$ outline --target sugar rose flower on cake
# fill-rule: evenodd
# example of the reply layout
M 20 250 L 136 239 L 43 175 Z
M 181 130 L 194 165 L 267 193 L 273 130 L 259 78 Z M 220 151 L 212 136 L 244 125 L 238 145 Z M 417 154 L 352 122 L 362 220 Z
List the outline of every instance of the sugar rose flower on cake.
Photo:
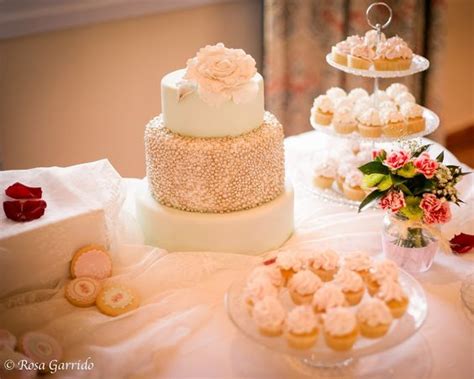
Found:
M 217 106 L 227 101 L 231 100 L 238 104 L 247 102 L 254 98 L 258 90 L 258 84 L 250 79 L 257 73 L 255 60 L 241 49 L 236 49 L 226 48 L 221 42 L 213 46 L 209 45 L 199 50 L 196 56 L 188 60 L 186 73 L 184 79 L 192 81 L 197 84 L 198 92 L 199 96 L 207 103 L 214 106 Z

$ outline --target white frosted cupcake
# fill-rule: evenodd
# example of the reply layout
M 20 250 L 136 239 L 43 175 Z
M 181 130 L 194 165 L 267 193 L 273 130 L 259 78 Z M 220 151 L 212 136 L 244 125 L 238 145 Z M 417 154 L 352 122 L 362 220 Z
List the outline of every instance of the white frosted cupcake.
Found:
M 391 312 L 387 305 L 381 299 L 373 298 L 362 303 L 357 311 L 357 318 L 361 334 L 365 337 L 370 338 L 378 338 L 384 336 L 388 331 L 393 319 Z
M 326 95 L 319 95 L 314 101 L 313 106 L 311 111 L 312 115 L 315 122 L 320 125 L 329 125 L 332 120 L 334 112 L 334 104 L 330 97 Z
M 381 113 L 382 120 L 384 124 L 382 128 L 383 134 L 388 137 L 401 137 L 407 134 L 407 128 L 405 123 L 405 119 L 401 112 L 397 110 L 384 109 Z
M 350 107 L 342 107 L 337 110 L 334 115 L 332 122 L 334 129 L 337 133 L 344 134 L 349 134 L 357 130 L 357 122 L 355 117 Z
M 374 50 L 365 44 L 360 44 L 351 48 L 350 56 L 349 54 L 348 59 L 348 66 L 353 68 L 366 70 L 370 68 L 372 65 L 373 60 L 375 56 Z
M 294 303 L 299 305 L 304 304 L 311 304 L 312 299 L 314 294 L 317 290 L 323 286 L 323 283 L 319 277 L 309 270 L 302 270 L 292 276 L 288 283 L 288 287 L 290 295 Z
M 382 43 L 386 41 L 385 33 L 381 32 L 379 41 L 377 33 L 378 34 L 376 30 L 373 29 L 366 32 L 364 38 L 364 43 L 370 47 L 375 51 L 378 44 L 378 43 Z
M 364 137 L 373 138 L 379 138 L 382 134 L 382 123 L 379 111 L 374 108 L 369 108 L 358 117 L 358 129 L 360 134 Z
M 367 287 L 370 294 L 373 295 L 377 293 L 379 289 L 381 284 L 384 280 L 389 279 L 394 281 L 398 280 L 399 269 L 397 265 L 394 261 L 389 260 L 385 260 L 377 263 L 370 269 L 369 275 L 367 278 Z
M 342 65 L 347 66 L 348 62 L 347 61 L 349 55 L 352 47 L 358 44 L 364 43 L 362 37 L 355 35 L 347 37 L 347 39 L 338 43 L 332 47 L 331 52 L 332 57 L 333 61 L 337 63 Z
M 390 310 L 393 317 L 396 318 L 400 318 L 406 311 L 408 307 L 409 301 L 408 297 L 403 289 L 398 282 L 394 281 L 387 277 L 382 283 L 378 291 L 375 296 L 385 302 Z
M 356 117 L 360 116 L 369 109 L 374 107 L 371 98 L 370 100 L 370 96 L 365 98 L 361 98 L 356 101 L 353 108 L 353 112 Z
M 303 266 L 303 262 L 300 255 L 294 252 L 289 251 L 280 252 L 277 256 L 275 263 L 278 269 L 280 269 L 285 285 L 293 275 L 297 272 L 301 270 Z
M 408 88 L 406 85 L 399 83 L 394 83 L 387 87 L 385 91 L 389 96 L 390 96 L 392 100 L 395 100 L 397 96 L 401 94 L 402 93 L 409 92 Z
M 320 277 L 322 281 L 328 281 L 332 280 L 339 267 L 339 255 L 333 250 L 328 249 L 321 251 L 315 253 L 310 267 L 311 271 Z
M 267 296 L 255 303 L 253 308 L 252 317 L 260 331 L 263 335 L 270 336 L 277 336 L 282 333 L 286 315 L 286 311 L 278 299 L 273 296 Z
M 313 182 L 315 186 L 325 189 L 331 187 L 336 177 L 337 163 L 333 158 L 327 156 L 322 158 L 322 159 L 315 163 L 314 172 Z
M 347 96 L 345 97 L 341 97 L 337 99 L 334 100 L 334 104 L 335 112 L 336 113 L 343 108 L 347 108 L 351 110 L 353 109 L 355 103 L 354 99 L 350 98 Z M 334 119 L 333 117 L 333 121 L 334 123 Z
M 345 180 L 343 184 L 343 191 L 345 196 L 349 199 L 355 201 L 362 201 L 365 196 L 365 192 L 362 188 L 362 184 L 363 176 L 362 172 L 356 168 L 352 170 L 346 175 Z
M 267 296 L 278 296 L 278 290 L 271 282 L 267 277 L 262 276 L 251 281 L 246 283 L 245 287 L 243 291 L 243 297 L 251 313 L 255 304 L 262 299 Z
M 349 92 L 348 97 L 356 101 L 363 98 L 369 98 L 369 94 L 368 93 L 365 89 L 361 88 L 354 88 Z
M 415 98 L 412 94 L 408 92 L 406 92 L 399 94 L 395 99 L 395 101 L 400 108 L 406 103 L 416 103 L 416 99 Z
M 325 312 L 329 309 L 336 307 L 342 306 L 346 306 L 347 302 L 344 294 L 340 288 L 336 285 L 332 283 L 326 283 L 325 285 L 315 292 L 312 301 L 312 305 L 315 312 L 319 314 Z
M 413 52 L 408 46 L 405 41 L 398 37 L 392 37 L 377 46 L 376 55 L 373 61 L 375 69 L 381 71 L 397 71 L 406 70 L 410 68 L 413 56 Z
M 344 267 L 355 272 L 361 276 L 364 281 L 368 278 L 370 270 L 372 266 L 372 260 L 368 253 L 361 251 L 356 251 L 347 254 L 344 258 Z
M 335 276 L 333 281 L 335 285 L 339 286 L 345 296 L 346 300 L 349 305 L 354 305 L 358 304 L 361 300 L 364 294 L 365 290 L 365 286 L 361 276 L 354 272 L 346 268 L 341 268 Z
M 377 91 L 371 94 L 370 97 L 374 104 L 377 105 L 378 105 L 386 101 L 391 101 L 391 99 L 387 93 L 386 95 L 386 92 L 382 90 L 377 90 Z
M 338 351 L 345 351 L 351 349 L 357 339 L 359 331 L 356 318 L 353 312 L 347 308 L 337 307 L 329 310 L 324 317 L 324 335 L 326 343 L 331 349 Z
M 268 277 L 273 285 L 278 288 L 284 287 L 285 282 L 280 269 L 274 264 L 270 265 L 263 265 L 263 264 L 254 268 L 248 277 L 248 281 L 251 281 L 261 277 L 261 276 Z
M 339 87 L 332 87 L 326 91 L 326 95 L 334 102 L 339 99 L 344 98 L 348 95 L 347 94 L 345 90 Z
M 400 108 L 401 112 L 405 118 L 407 126 L 407 133 L 410 134 L 419 133 L 425 129 L 425 120 L 423 116 L 423 109 L 420 105 L 410 102 L 404 102 Z
M 290 346 L 299 349 L 306 349 L 312 347 L 316 342 L 319 330 L 318 325 L 318 321 L 310 306 L 302 305 L 294 308 L 288 313 L 285 324 L 287 341 Z
M 397 105 L 394 101 L 390 100 L 386 100 L 378 104 L 378 108 L 381 113 L 389 111 L 396 111 L 398 110 L 398 106 Z

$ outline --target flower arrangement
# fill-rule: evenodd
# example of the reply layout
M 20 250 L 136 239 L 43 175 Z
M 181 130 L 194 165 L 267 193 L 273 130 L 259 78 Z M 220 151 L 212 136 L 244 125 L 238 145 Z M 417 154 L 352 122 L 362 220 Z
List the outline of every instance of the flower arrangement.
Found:
M 456 187 L 464 174 L 459 166 L 443 164 L 444 156 L 443 151 L 433 160 L 426 151 L 430 145 L 423 146 L 414 148 L 410 151 L 404 150 L 390 152 L 379 150 L 373 152 L 373 160 L 358 168 L 364 174 L 363 181 L 363 188 L 372 190 L 360 204 L 359 211 L 372 202 L 377 200 L 380 207 L 396 217 L 405 227 L 406 238 L 401 238 L 398 242 L 399 246 L 410 247 L 425 247 L 428 242 L 423 240 L 422 228 L 431 229 L 436 225 L 449 222 L 451 218 L 450 202 L 458 205 L 462 202 L 459 197 Z

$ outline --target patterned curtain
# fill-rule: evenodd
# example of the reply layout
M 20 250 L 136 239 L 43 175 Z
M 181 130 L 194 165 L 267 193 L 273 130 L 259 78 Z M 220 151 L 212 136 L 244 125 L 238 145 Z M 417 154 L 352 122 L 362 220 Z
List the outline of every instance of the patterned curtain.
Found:
M 365 13 L 368 6 L 375 1 L 365 0 L 264 0 L 264 66 L 267 109 L 276 114 L 284 126 L 287 135 L 297 134 L 311 129 L 309 122 L 309 113 L 314 98 L 333 86 L 339 86 L 349 90 L 355 87 L 361 87 L 373 91 L 373 79 L 363 78 L 343 73 L 326 64 L 325 58 L 333 45 L 347 36 L 354 34 L 362 35 L 371 28 L 367 23 Z M 439 114 L 441 112 L 435 84 L 438 80 L 444 23 L 443 22 L 446 5 L 443 0 L 386 0 L 393 11 L 392 23 L 384 31 L 388 37 L 398 35 L 407 41 L 415 53 L 427 57 L 431 64 L 430 69 L 420 74 L 395 80 L 409 85 L 418 102 L 427 106 Z M 386 17 L 382 7 L 377 7 L 374 13 L 374 19 Z M 382 79 L 379 86 L 383 89 L 394 80 Z

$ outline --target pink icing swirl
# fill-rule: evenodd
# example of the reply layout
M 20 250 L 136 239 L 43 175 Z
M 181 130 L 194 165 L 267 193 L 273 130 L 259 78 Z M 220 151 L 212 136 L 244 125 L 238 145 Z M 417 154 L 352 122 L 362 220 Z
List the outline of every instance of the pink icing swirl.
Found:
M 357 317 L 359 321 L 367 324 L 373 327 L 380 325 L 386 325 L 391 323 L 393 319 L 389 308 L 384 302 L 379 299 L 375 298 L 371 298 L 360 305 L 360 306 L 357 312 Z
M 357 325 L 356 318 L 352 311 L 346 308 L 342 307 L 336 307 L 329 310 L 324 317 L 324 327 L 327 332 L 332 335 L 337 336 L 343 336 L 349 334 L 355 330 Z
M 334 279 L 334 284 L 338 285 L 343 291 L 349 291 L 356 292 L 364 289 L 364 283 L 361 277 L 356 273 L 350 270 L 345 268 L 341 268 L 335 276 Z
M 309 270 L 302 270 L 294 275 L 290 280 L 288 284 L 288 288 L 302 295 L 307 295 L 312 294 L 318 290 L 323 284 L 323 283 L 319 277 Z
M 312 333 L 317 327 L 317 319 L 313 311 L 310 306 L 303 305 L 293 308 L 288 314 L 286 320 L 286 329 L 290 332 L 296 334 L 305 334 Z
M 282 327 L 286 316 L 286 312 L 279 300 L 273 296 L 267 296 L 260 300 L 255 304 L 252 312 L 252 316 L 257 325 L 266 329 L 273 330 L 277 330 Z
M 345 297 L 343 293 L 339 287 L 331 283 L 327 283 L 316 292 L 313 297 L 312 304 L 316 309 L 322 310 L 326 310 L 334 307 L 341 306 L 345 305 Z

